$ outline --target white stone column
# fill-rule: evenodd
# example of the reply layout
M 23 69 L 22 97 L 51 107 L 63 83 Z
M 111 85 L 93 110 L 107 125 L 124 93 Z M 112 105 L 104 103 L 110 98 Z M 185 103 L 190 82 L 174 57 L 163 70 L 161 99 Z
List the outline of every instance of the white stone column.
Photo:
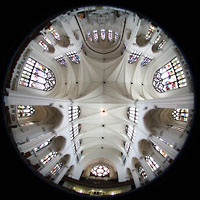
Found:
M 139 160 L 141 161 L 140 162 L 143 168 L 146 173 L 149 180 L 153 180 L 155 177 L 155 175 L 151 169 L 148 165 L 145 159 L 143 158 Z
M 139 179 L 138 172 L 137 174 L 136 170 L 132 170 L 132 173 L 131 171 L 133 179 L 136 187 L 137 188 L 141 186 L 141 183 Z
M 148 139 L 151 141 L 162 149 L 168 154 L 170 158 L 174 160 L 178 153 L 178 151 L 168 145 L 161 141 L 156 137 L 154 136 L 152 136 Z

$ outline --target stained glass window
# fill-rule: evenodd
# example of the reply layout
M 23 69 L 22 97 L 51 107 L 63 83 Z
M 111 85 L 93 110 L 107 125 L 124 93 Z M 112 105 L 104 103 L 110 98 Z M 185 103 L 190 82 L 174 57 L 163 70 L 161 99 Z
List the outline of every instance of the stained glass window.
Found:
M 35 60 L 29 57 L 24 68 L 20 79 L 20 83 L 19 84 L 24 86 L 34 88 L 39 90 L 48 91 L 52 90 L 54 87 L 56 82 L 55 80 L 55 76 L 52 70 L 51 70 Z
M 108 32 L 108 40 L 111 41 L 112 41 L 113 37 L 113 31 L 109 29 Z
M 156 28 L 154 28 L 156 27 L 151 24 L 148 30 L 146 36 L 145 34 L 145 39 L 148 40 L 150 39 L 152 35 Z
M 97 30 L 93 30 L 93 36 L 95 41 L 99 40 L 98 39 L 98 34 Z
M 104 177 L 109 176 L 110 171 L 108 167 L 104 165 L 97 165 L 93 167 L 91 171 L 91 175 L 95 176 L 96 177 Z
M 115 30 L 114 41 L 118 41 L 117 40 L 119 37 L 118 31 L 117 33 Z
M 128 119 L 132 121 L 137 124 L 138 122 L 138 108 L 133 107 L 129 107 L 127 111 Z
M 45 157 L 40 160 L 43 165 L 45 165 L 49 163 L 50 161 L 56 157 L 58 153 L 55 151 L 53 151 L 51 152 L 45 156 Z
M 60 162 L 55 165 L 55 167 L 49 172 L 53 175 L 56 176 L 59 172 L 63 166 L 63 164 L 64 163 Z
M 161 38 L 161 35 L 158 35 L 155 40 L 154 43 L 155 44 L 157 44 Z
M 46 30 L 49 31 L 53 36 L 56 40 L 60 40 L 60 36 L 52 26 L 50 27 L 48 27 L 50 28 Z
M 179 108 L 172 111 L 172 116 L 175 120 L 179 121 L 183 121 L 186 122 L 188 118 L 188 109 Z
M 128 125 L 126 125 L 126 133 L 132 142 L 134 142 L 136 134 L 136 132 L 132 126 Z
M 101 39 L 104 40 L 105 40 L 105 29 L 101 29 Z
M 71 122 L 78 118 L 80 115 L 80 107 L 78 106 L 70 106 L 68 107 L 69 115 L 69 122 Z
M 158 146 L 155 144 L 153 144 L 154 149 L 158 152 L 165 158 L 168 156 L 166 152 Z
M 161 93 L 171 90 L 181 88 L 187 86 L 186 79 L 181 65 L 177 57 L 175 57 L 169 62 L 165 65 L 156 71 L 153 78 L 153 85 L 156 90 L 157 91 Z
M 65 56 L 60 55 L 53 58 L 61 65 L 67 66 L 67 63 L 64 57 Z
M 146 55 L 141 62 L 141 66 L 145 66 L 153 60 L 153 57 Z
M 77 125 L 73 125 L 70 129 L 70 135 L 72 141 L 79 133 L 81 128 L 81 124 L 75 124 Z
M 39 44 L 44 50 L 49 51 L 49 49 L 47 45 L 41 40 L 40 42 L 39 40 Z
M 138 172 L 141 179 L 144 180 L 148 178 L 143 168 L 144 167 L 139 166 L 138 168 Z
M 158 50 L 162 49 L 166 43 L 165 39 L 164 41 L 163 39 L 158 46 Z
M 33 106 L 27 105 L 18 105 L 17 108 L 18 118 L 29 117 L 33 116 L 35 112 L 35 108 Z
M 45 36 L 44 35 L 45 42 L 46 40 L 48 44 L 51 45 L 52 45 L 52 42 Z
M 87 36 L 90 41 L 92 42 L 93 40 L 90 32 L 88 32 Z
M 78 56 L 76 51 L 69 51 L 71 52 L 67 52 L 66 54 L 71 61 L 77 64 L 80 63 L 80 59 L 79 56 Z
M 173 145 L 166 141 L 160 137 L 156 136 L 156 138 L 157 138 L 161 141 L 166 144 L 172 148 L 173 148 Z
M 128 63 L 131 64 L 137 61 L 138 61 L 139 58 L 141 54 L 141 52 L 138 52 L 134 50 L 132 50 L 130 54 L 128 59 Z
M 155 161 L 153 158 L 153 156 L 152 158 L 149 154 L 148 156 L 145 156 L 145 159 L 147 163 L 153 172 L 157 170 L 159 167 L 159 166 Z
M 37 152 L 41 150 L 47 146 L 51 143 L 53 138 L 52 138 L 50 139 L 49 139 L 45 142 L 41 144 L 33 149 L 36 153 Z

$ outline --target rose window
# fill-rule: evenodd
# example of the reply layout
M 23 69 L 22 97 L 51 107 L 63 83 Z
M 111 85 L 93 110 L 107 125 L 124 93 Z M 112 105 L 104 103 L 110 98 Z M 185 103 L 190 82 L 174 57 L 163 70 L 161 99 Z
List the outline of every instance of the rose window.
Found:
M 91 171 L 91 175 L 98 177 L 102 177 L 109 176 L 109 172 L 110 172 L 108 167 L 107 167 L 103 165 L 97 165 L 93 167 Z

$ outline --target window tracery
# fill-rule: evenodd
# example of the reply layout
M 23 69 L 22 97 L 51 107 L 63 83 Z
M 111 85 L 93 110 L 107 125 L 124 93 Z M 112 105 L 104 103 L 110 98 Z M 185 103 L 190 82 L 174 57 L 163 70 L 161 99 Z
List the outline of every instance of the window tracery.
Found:
M 108 31 L 108 40 L 111 41 L 112 41 L 113 37 L 113 32 L 110 28 Z
M 50 172 L 51 174 L 55 176 L 58 175 L 58 174 L 63 166 L 63 164 L 64 163 L 60 162 L 59 163 L 58 162 Z
M 128 125 L 126 125 L 126 133 L 132 142 L 136 141 L 135 140 L 136 132 L 132 126 Z
M 127 111 L 128 119 L 132 121 L 137 124 L 138 122 L 138 108 L 134 107 L 129 107 Z
M 52 26 L 51 26 L 46 30 L 51 33 L 53 37 L 57 40 L 60 40 L 60 36 Z
M 52 142 L 53 138 L 51 138 L 49 139 L 45 142 L 41 144 L 33 149 L 35 153 L 36 152 L 37 152 L 41 150 L 47 146 Z
M 128 59 L 128 63 L 131 64 L 137 61 L 138 61 L 139 57 L 141 56 L 141 52 L 138 52 L 134 50 L 132 50 L 130 54 Z
M 153 57 L 146 55 L 145 56 L 141 62 L 141 65 L 142 67 L 145 66 L 150 63 L 153 59 Z
M 156 71 L 153 78 L 153 85 L 156 90 L 157 91 L 161 93 L 171 90 L 181 88 L 187 86 L 186 80 L 183 69 L 177 57 L 175 57 L 169 62 L 165 65 Z
M 47 45 L 41 40 L 40 40 L 38 44 L 44 49 L 44 50 L 49 51 L 49 49 Z
M 77 125 L 73 125 L 70 129 L 70 137 L 72 141 L 80 132 L 81 126 L 81 124 L 75 124 Z
M 117 41 L 119 39 L 119 35 L 117 31 L 113 32 L 113 31 L 112 29 L 106 30 L 104 29 L 106 28 L 101 28 L 103 29 L 99 29 L 101 30 L 99 31 L 96 29 L 92 31 L 92 35 L 91 32 L 88 32 L 87 35 L 88 40 L 92 42 L 94 40 L 96 42 L 100 39 L 103 41 L 105 41 L 107 38 L 110 43 L 112 40 Z M 100 35 L 100 37 L 99 39 L 98 31 Z
M 53 58 L 61 65 L 67 66 L 67 63 L 63 55 L 60 55 Z
M 18 118 L 29 117 L 33 116 L 35 112 L 35 108 L 33 106 L 27 105 L 18 105 L 17 108 Z
M 187 109 L 179 108 L 172 111 L 172 116 L 175 120 L 180 121 L 186 122 L 188 118 L 188 111 L 190 110 Z
M 93 33 L 94 41 L 97 41 L 98 39 L 98 34 L 97 30 L 93 30 Z
M 71 62 L 76 63 L 76 64 L 80 63 L 80 58 L 77 53 L 76 51 L 69 51 L 71 52 L 67 52 L 66 54 Z
M 149 156 L 145 156 L 145 159 L 147 163 L 153 172 L 157 170 L 159 167 L 159 166 L 153 158 L 152 156 L 148 155 Z
M 151 24 L 149 27 L 149 28 L 145 36 L 145 39 L 148 40 L 152 37 L 154 30 L 155 32 L 156 27 Z
M 78 118 L 80 115 L 80 107 L 78 106 L 70 106 L 68 107 L 69 117 L 69 122 L 71 122 Z
M 109 176 L 110 172 L 109 168 L 107 166 L 103 165 L 97 165 L 93 167 L 91 171 L 91 175 L 92 175 L 96 177 L 104 177 Z
M 153 144 L 153 148 L 158 152 L 165 158 L 168 156 L 166 152 L 165 151 L 155 144 Z
M 137 169 L 139 174 L 139 178 L 142 180 L 147 180 L 148 178 L 145 171 L 142 166 L 139 166 Z
M 20 80 L 19 84 L 28 87 L 33 88 L 44 91 L 49 91 L 53 89 L 56 83 L 55 75 L 54 75 L 53 71 L 43 65 L 35 60 L 33 58 L 29 57 L 24 68 L 23 69 Z
M 45 157 L 40 160 L 43 165 L 46 165 L 53 159 L 57 156 L 58 152 L 54 151 L 51 152 L 45 156 Z
M 101 39 L 104 40 L 105 40 L 105 29 L 101 29 Z

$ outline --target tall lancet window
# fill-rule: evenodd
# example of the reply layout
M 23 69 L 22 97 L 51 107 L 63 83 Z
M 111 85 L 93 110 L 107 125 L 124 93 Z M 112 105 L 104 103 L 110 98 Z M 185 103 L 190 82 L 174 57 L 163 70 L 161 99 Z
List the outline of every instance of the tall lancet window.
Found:
M 188 109 L 179 108 L 172 111 L 172 116 L 175 120 L 179 121 L 183 121 L 186 122 L 188 118 Z
M 147 163 L 153 172 L 157 170 L 159 167 L 159 166 L 153 158 L 152 156 L 148 155 L 149 156 L 145 156 L 145 159 Z
M 78 118 L 80 115 L 80 107 L 78 106 L 70 106 L 68 107 L 69 117 L 69 122 L 71 122 Z
M 19 84 L 28 87 L 38 89 L 38 90 L 49 91 L 53 89 L 56 83 L 55 75 L 54 75 L 53 71 L 43 65 L 35 60 L 29 57 L 24 68 L 23 67 L 23 72 L 22 72 Z
M 35 108 L 33 106 L 27 105 L 18 105 L 17 108 L 18 118 L 29 117 L 33 116 L 35 112 Z
M 161 93 L 171 90 L 181 88 L 187 86 L 186 80 L 183 69 L 177 57 L 175 57 L 169 62 L 165 65 L 156 71 L 153 78 L 153 85 L 156 90 L 157 91 Z
M 138 122 L 138 108 L 133 107 L 129 107 L 127 111 L 127 113 L 128 119 L 132 121 L 137 124 Z
M 165 158 L 168 156 L 166 152 L 165 151 L 155 144 L 153 144 L 153 148 L 158 152 Z
M 135 140 L 136 132 L 134 129 L 135 128 L 129 125 L 126 125 L 126 133 L 132 142 L 136 141 Z
M 98 39 L 98 34 L 97 30 L 93 30 L 93 33 L 94 41 L 97 41 Z
M 52 26 L 48 28 L 47 31 L 49 31 L 56 40 L 60 40 L 60 36 Z
M 53 159 L 57 156 L 58 152 L 54 151 L 51 152 L 44 157 L 40 160 L 43 165 L 46 165 Z
M 148 178 L 145 171 L 142 166 L 138 166 L 137 171 L 138 169 L 139 177 L 141 180 L 147 180 Z
M 113 37 L 113 32 L 110 28 L 108 31 L 108 40 L 111 41 L 112 41 Z
M 92 36 L 90 32 L 88 32 L 87 36 L 90 42 L 91 41 L 92 42 L 93 41 Z
M 73 125 L 70 130 L 70 137 L 72 141 L 80 132 L 81 126 L 81 124 L 75 124 L 77 125 Z
M 101 39 L 104 40 L 105 40 L 105 29 L 101 29 Z
M 155 32 L 156 27 L 151 24 L 149 27 L 149 28 L 145 36 L 145 39 L 148 40 L 152 37 L 154 30 Z
M 62 168 L 63 167 L 63 163 L 61 162 L 59 162 L 59 164 L 58 162 L 50 172 L 53 176 L 57 176 Z
M 35 152 L 37 152 L 43 149 L 49 145 L 50 145 L 51 141 L 52 143 L 53 138 L 52 138 L 50 139 L 49 139 L 45 142 L 39 145 L 32 150 Z

